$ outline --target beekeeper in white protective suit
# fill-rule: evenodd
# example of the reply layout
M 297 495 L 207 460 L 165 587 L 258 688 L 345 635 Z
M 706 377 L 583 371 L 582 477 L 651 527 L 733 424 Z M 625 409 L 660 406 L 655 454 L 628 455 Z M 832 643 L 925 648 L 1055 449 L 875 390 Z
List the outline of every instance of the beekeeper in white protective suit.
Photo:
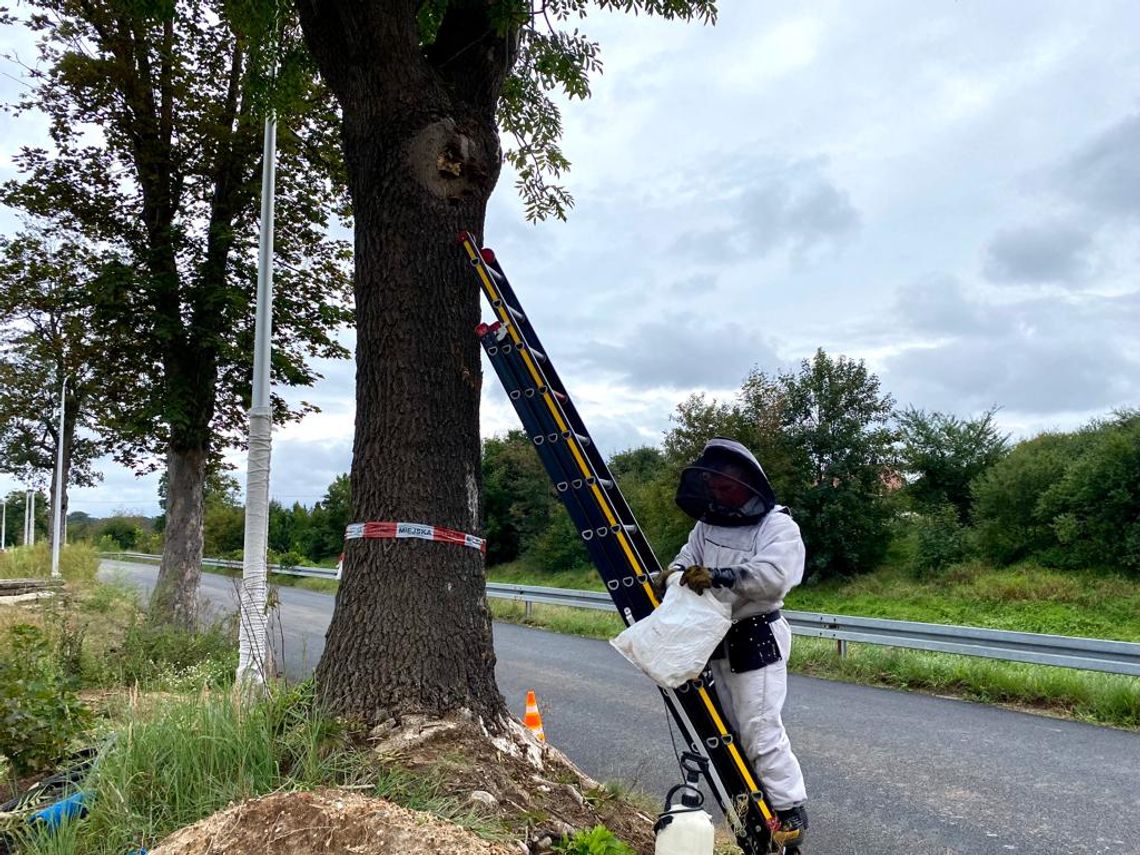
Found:
M 711 595 L 731 603 L 733 625 L 711 660 L 716 689 L 732 726 L 763 781 L 770 805 L 776 810 L 782 827 L 774 834 L 789 852 L 798 852 L 807 829 L 806 792 L 801 770 L 780 717 L 787 687 L 787 663 L 791 645 L 791 627 L 779 612 L 787 592 L 802 580 L 805 552 L 799 529 L 787 509 L 779 505 L 761 465 L 747 448 L 735 440 L 717 437 L 708 442 L 699 458 L 682 472 L 675 502 L 689 515 L 698 520 L 681 552 L 655 582 L 661 591 L 669 575 L 681 573 L 681 583 L 700 594 L 711 588 Z

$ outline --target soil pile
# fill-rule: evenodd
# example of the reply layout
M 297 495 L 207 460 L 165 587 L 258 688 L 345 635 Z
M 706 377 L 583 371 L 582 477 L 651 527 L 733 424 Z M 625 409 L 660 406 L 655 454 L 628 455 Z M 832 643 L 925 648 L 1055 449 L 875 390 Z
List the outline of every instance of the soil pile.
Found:
M 652 818 L 582 774 L 560 751 L 537 741 L 518 721 L 509 721 L 501 732 L 490 733 L 479 723 L 461 715 L 443 720 L 411 719 L 389 722 L 371 731 L 368 749 L 379 765 L 398 768 L 434 783 L 440 793 L 482 817 L 480 825 L 493 830 L 494 843 L 443 819 L 349 790 L 327 789 L 310 792 L 278 793 L 234 805 L 176 833 L 151 850 L 152 855 L 215 855 L 330 853 L 384 855 L 544 855 L 564 836 L 602 823 L 641 854 L 653 852 Z

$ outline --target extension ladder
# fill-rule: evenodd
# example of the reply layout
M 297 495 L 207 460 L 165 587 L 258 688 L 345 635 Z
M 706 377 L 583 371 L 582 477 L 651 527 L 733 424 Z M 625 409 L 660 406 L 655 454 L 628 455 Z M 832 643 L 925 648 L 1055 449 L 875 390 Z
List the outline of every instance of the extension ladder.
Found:
M 661 569 L 657 559 L 533 329 L 492 250 L 480 247 L 474 235 L 464 231 L 458 236 L 497 319 L 493 324 L 480 324 L 476 331 L 483 347 L 618 610 L 627 626 L 648 615 L 659 605 L 650 580 Z M 782 851 L 771 835 L 780 825 L 775 813 L 768 805 L 759 780 L 726 723 L 710 669 L 698 678 L 675 689 L 661 689 L 667 707 L 692 751 L 700 757 L 709 788 L 724 813 L 745 855 L 766 855 Z

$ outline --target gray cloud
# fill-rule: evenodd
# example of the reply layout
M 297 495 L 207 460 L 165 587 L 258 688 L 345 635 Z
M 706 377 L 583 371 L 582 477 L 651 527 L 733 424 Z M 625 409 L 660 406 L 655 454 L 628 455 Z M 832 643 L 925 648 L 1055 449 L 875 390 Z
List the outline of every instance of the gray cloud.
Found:
M 323 497 L 328 487 L 338 475 L 348 472 L 351 464 L 352 442 L 350 438 L 329 442 L 297 440 L 275 440 L 272 455 L 271 486 L 271 497 L 288 506 L 297 501 L 310 506 Z M 240 479 L 244 483 L 244 472 Z
M 938 340 L 914 346 L 887 360 L 883 380 L 901 402 L 965 413 L 995 405 L 1022 413 L 1038 415 L 1065 412 L 1105 411 L 1140 399 L 1140 361 L 1130 345 L 1140 313 L 1140 293 L 1116 297 L 1093 297 L 1067 301 L 1036 299 L 1005 305 L 987 305 L 971 300 L 960 289 L 943 290 L 943 315 L 917 316 L 903 306 L 901 314 L 917 334 L 938 333 Z M 930 291 L 926 285 L 911 290 Z
M 948 276 L 932 276 L 899 293 L 896 309 L 905 327 L 918 332 L 938 335 L 955 334 L 979 334 L 996 333 L 1000 330 L 1000 323 L 989 310 L 977 303 L 967 299 L 960 283 L 956 278 Z
M 1021 284 L 1053 282 L 1076 284 L 1086 279 L 1091 270 L 1090 252 L 1092 243 L 1090 234 L 1084 229 L 1071 225 L 1055 223 L 1002 230 L 991 240 L 987 248 L 984 272 L 991 281 Z
M 700 262 L 720 263 L 750 255 L 766 255 L 782 248 L 788 248 L 796 258 L 803 258 L 823 247 L 832 245 L 859 229 L 861 217 L 847 193 L 822 174 L 824 162 L 813 161 L 787 164 L 754 178 L 746 172 L 721 174 L 718 179 L 704 185 L 712 191 L 705 220 L 719 223 L 717 227 L 688 231 L 674 243 L 671 252 Z M 747 162 L 746 153 L 730 159 Z
M 1140 216 L 1140 112 L 1122 120 L 1090 141 L 1060 169 L 1057 176 L 1059 187 L 1067 194 L 1095 211 L 1108 215 Z
M 640 389 L 658 388 L 681 389 L 701 388 L 718 389 L 736 388 L 754 365 L 771 366 L 780 362 L 770 344 L 753 328 L 733 322 L 717 326 L 699 325 L 693 317 L 673 315 L 663 319 L 642 323 L 633 329 L 623 345 L 595 344 L 580 349 L 570 357 L 580 370 L 599 371 L 618 376 L 632 387 Z

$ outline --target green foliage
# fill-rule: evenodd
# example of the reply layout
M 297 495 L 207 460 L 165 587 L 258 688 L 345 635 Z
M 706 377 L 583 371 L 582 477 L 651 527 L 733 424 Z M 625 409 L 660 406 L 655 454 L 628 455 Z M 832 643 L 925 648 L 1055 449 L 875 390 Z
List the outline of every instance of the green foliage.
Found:
M 113 517 L 104 521 L 100 530 L 99 538 L 106 538 L 121 550 L 128 551 L 134 550 L 142 536 L 141 528 L 129 519 L 118 517 Z
M 552 507 L 546 525 L 530 545 L 525 548 L 523 556 L 531 566 L 554 571 L 568 571 L 593 566 L 578 532 L 565 508 L 560 504 Z
M 0 578 L 48 578 L 51 573 L 51 546 L 42 541 L 30 547 L 11 548 L 0 554 Z M 59 570 L 64 581 L 78 585 L 87 585 L 93 581 L 98 570 L 99 556 L 91 546 L 84 544 L 65 545 L 60 551 Z
M 893 434 L 886 426 L 894 401 L 880 391 L 879 379 L 868 372 L 864 364 L 841 357 L 833 359 L 819 349 L 811 361 L 803 361 L 796 375 L 782 375 L 784 435 L 795 463 L 796 483 L 785 500 L 796 512 L 808 551 L 807 572 L 825 578 L 831 575 L 849 576 L 875 568 L 886 552 L 889 517 L 885 479 L 893 466 Z
M 793 509 L 808 550 L 807 572 L 822 578 L 851 575 L 873 569 L 886 551 L 890 513 L 885 480 L 893 466 L 892 432 L 885 426 L 893 404 L 890 396 L 881 394 L 879 381 L 863 364 L 840 357 L 834 360 L 820 349 L 810 361 L 803 361 L 798 371 L 773 378 L 756 369 L 746 379 L 738 396 L 732 402 L 709 402 L 697 395 L 680 404 L 665 442 L 666 457 L 675 470 L 696 457 L 707 440 L 716 435 L 735 437 L 749 447 L 761 462 L 779 500 Z
M 525 554 L 538 564 L 549 564 L 546 569 L 558 570 L 577 565 L 588 559 L 561 503 L 554 497 L 549 479 L 531 442 L 521 430 L 512 430 L 503 437 L 490 437 L 483 442 L 482 468 L 484 495 L 484 529 L 488 542 L 488 566 L 514 560 Z
M 1009 455 L 973 482 L 975 539 L 982 554 L 996 563 L 1010 563 L 1032 556 L 1043 562 L 1058 567 L 1098 566 L 1140 571 L 1140 415 L 1126 412 L 1106 422 L 1094 422 L 1081 431 L 1069 434 L 1046 434 L 1017 445 Z
M 66 380 L 63 438 L 66 483 L 90 487 L 100 479 L 92 464 L 105 450 L 105 443 L 91 434 L 95 426 L 94 413 L 99 404 L 91 366 L 98 353 L 98 329 L 93 323 L 93 285 L 108 257 L 96 252 L 79 235 L 37 222 L 10 238 L 0 236 L 0 458 L 2 470 L 28 478 L 55 471 L 59 419 L 43 417 L 58 411 L 61 384 Z
M 973 419 L 961 419 L 952 415 L 936 412 L 929 413 L 911 407 L 896 416 L 899 427 L 901 469 L 911 478 L 905 489 L 919 509 L 939 506 L 947 501 L 955 508 L 962 523 L 968 521 L 971 501 L 970 483 L 1005 456 L 1009 451 L 1008 434 L 1002 434 L 994 422 L 996 407 Z
M 153 709 L 127 711 L 131 720 L 105 748 L 88 784 L 93 791 L 90 812 L 83 822 L 66 824 L 51 835 L 31 833 L 19 851 L 41 855 L 62 851 L 115 855 L 142 846 L 150 847 L 169 834 L 235 802 L 276 791 L 359 781 L 362 761 L 347 751 L 344 729 L 320 714 L 313 704 L 311 683 L 292 688 L 274 686 L 265 700 L 243 705 L 223 694 L 170 700 Z
M 1043 434 L 1015 446 L 1007 456 L 977 478 L 971 486 L 973 500 L 972 513 L 976 543 L 982 555 L 997 564 L 1009 564 L 1050 548 L 1056 543 L 1050 520 L 1041 515 L 1040 500 L 1047 490 L 1062 479 L 1070 462 L 1080 454 L 1086 438 L 1078 434 Z
M 90 715 L 75 693 L 75 680 L 59 669 L 53 659 L 51 646 L 41 630 L 29 625 L 19 625 L 9 629 L 5 645 L 8 653 L 0 664 L 0 755 L 5 756 L 18 776 L 45 770 L 61 759 L 71 742 L 89 723 Z
M 170 691 L 191 691 L 206 688 L 224 688 L 233 682 L 237 665 L 237 648 L 236 631 L 231 622 L 220 622 L 192 631 L 173 626 L 136 619 L 126 625 L 121 643 L 108 653 L 103 663 L 101 683 L 117 685 L 133 685 Z
M 8 547 L 23 545 L 23 537 L 25 513 L 25 490 L 12 490 L 7 494 L 4 514 L 6 522 L 6 543 Z M 50 524 L 49 515 L 50 503 L 43 491 L 35 490 L 35 512 L 33 518 L 35 537 L 36 542 L 46 539 Z
M 957 509 L 947 502 L 932 507 L 925 513 L 917 517 L 914 524 L 915 548 L 911 563 L 911 571 L 919 578 L 936 577 L 951 566 L 963 560 L 967 554 L 967 542 L 966 531 L 959 518 Z
M 274 385 L 311 385 L 311 357 L 347 355 L 332 333 L 348 319 L 347 244 L 329 237 L 329 220 L 345 207 L 334 109 L 315 76 L 289 7 L 263 2 L 124 4 L 108 0 L 79 4 L 57 0 L 34 0 L 19 21 L 38 36 L 39 67 L 15 109 L 44 116 L 52 137 L 46 148 L 24 147 L 14 158 L 22 176 L 4 185 L 4 201 L 43 221 L 53 234 L 65 229 L 102 250 L 81 305 L 103 358 L 86 361 L 95 390 L 114 406 L 99 407 L 99 432 L 113 440 L 119 460 L 144 468 L 157 468 L 172 438 L 180 448 L 221 448 L 245 433 L 252 346 L 254 270 L 263 118 L 271 105 L 281 123 L 275 229 Z M 273 403 L 277 421 L 298 416 L 306 407 L 291 411 L 280 398 Z
M 578 831 L 571 835 L 566 835 L 553 847 L 554 851 L 566 855 L 635 855 L 635 850 L 620 840 L 608 829 L 601 825 L 597 825 L 591 829 Z
M 1061 479 L 1050 486 L 1041 497 L 1037 509 L 1040 518 L 1049 520 L 1059 545 L 1053 557 L 1058 566 L 1074 567 L 1089 566 L 1120 567 L 1140 575 L 1140 414 L 1123 414 L 1107 424 L 1093 426 L 1080 456 L 1071 462 Z

